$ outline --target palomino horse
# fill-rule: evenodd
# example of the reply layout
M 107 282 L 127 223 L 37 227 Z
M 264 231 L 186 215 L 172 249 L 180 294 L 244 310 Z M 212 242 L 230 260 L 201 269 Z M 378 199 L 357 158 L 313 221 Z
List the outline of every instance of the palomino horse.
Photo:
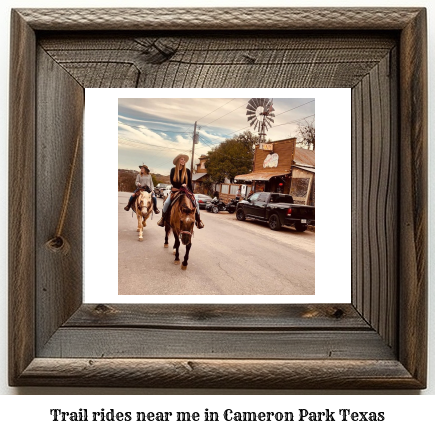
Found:
M 182 244 L 186 246 L 186 250 L 183 262 L 182 263 L 181 270 L 186 270 L 188 263 L 189 254 L 191 247 L 191 241 L 195 220 L 195 216 L 196 208 L 185 194 L 181 194 L 180 197 L 173 202 L 170 214 L 169 221 L 165 223 L 165 242 L 164 247 L 168 247 L 168 235 L 172 229 L 175 238 L 174 249 L 175 259 L 174 264 L 178 265 L 180 262 L 179 256 L 180 238 Z
M 140 191 L 134 203 L 135 207 L 135 211 L 137 216 L 138 222 L 138 227 L 137 232 L 139 232 L 139 241 L 143 241 L 143 228 L 146 227 L 146 221 L 150 215 L 153 210 L 152 203 L 152 198 L 151 193 L 144 191 Z

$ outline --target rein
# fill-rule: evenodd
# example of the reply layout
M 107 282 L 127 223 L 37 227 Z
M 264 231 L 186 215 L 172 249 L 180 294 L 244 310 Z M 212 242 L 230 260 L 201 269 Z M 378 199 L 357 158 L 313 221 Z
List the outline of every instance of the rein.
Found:
M 181 235 L 185 234 L 186 235 L 190 235 L 188 236 L 192 237 L 194 233 L 193 227 L 195 226 L 192 226 L 192 230 L 190 231 L 180 231 L 179 234 L 179 238 L 181 238 Z M 181 189 L 181 194 L 177 196 L 177 199 L 180 198 L 184 192 L 185 197 L 186 197 L 190 200 L 192 199 L 186 193 L 184 188 Z M 194 209 L 189 208 L 191 212 L 195 213 L 197 211 Z M 182 203 L 180 203 L 179 204 L 179 208 L 182 213 L 181 208 Z M 193 202 L 192 205 L 194 205 Z M 181 200 L 179 201 L 181 202 Z M 181 222 L 181 219 L 180 220 Z

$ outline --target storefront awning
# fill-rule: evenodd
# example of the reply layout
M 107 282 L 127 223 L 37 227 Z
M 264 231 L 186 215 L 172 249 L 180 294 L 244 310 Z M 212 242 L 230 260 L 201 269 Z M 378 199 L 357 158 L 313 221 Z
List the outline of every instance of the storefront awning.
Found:
M 192 175 L 192 181 L 196 181 L 207 175 L 207 173 L 197 173 Z
M 234 178 L 237 181 L 268 181 L 273 177 L 289 175 L 289 172 L 285 172 L 281 173 L 280 172 L 262 171 L 256 171 L 258 172 L 253 172 L 248 174 L 238 175 Z

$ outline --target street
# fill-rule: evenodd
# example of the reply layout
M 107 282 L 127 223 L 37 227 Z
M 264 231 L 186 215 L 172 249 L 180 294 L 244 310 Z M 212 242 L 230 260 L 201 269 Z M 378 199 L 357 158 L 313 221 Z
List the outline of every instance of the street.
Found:
M 164 229 L 156 225 L 161 215 L 153 215 L 148 219 L 143 242 L 138 242 L 137 223 L 136 215 L 123 209 L 131 193 L 118 192 L 118 295 L 313 295 L 315 287 L 315 233 L 309 231 L 298 233 L 292 228 L 284 227 L 279 231 L 271 231 L 266 223 L 250 220 L 238 221 L 235 215 L 222 212 L 214 214 L 201 209 L 201 217 L 205 226 L 201 231 L 195 227 L 187 270 L 183 271 L 180 265 L 174 265 L 173 245 L 174 239 L 172 233 L 169 238 L 169 248 L 164 248 Z M 185 247 L 180 245 L 180 260 L 184 257 Z M 158 198 L 158 209 L 162 210 L 163 200 Z

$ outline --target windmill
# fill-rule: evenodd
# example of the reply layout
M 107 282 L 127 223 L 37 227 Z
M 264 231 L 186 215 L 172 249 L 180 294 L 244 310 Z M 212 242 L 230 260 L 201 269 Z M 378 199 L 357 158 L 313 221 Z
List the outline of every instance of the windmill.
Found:
M 266 98 L 253 98 L 248 101 L 246 116 L 251 127 L 258 131 L 259 137 L 260 148 L 262 149 L 262 145 L 265 141 L 266 132 L 271 128 L 274 121 L 275 114 L 273 112 L 276 110 L 273 107 L 273 100 Z

